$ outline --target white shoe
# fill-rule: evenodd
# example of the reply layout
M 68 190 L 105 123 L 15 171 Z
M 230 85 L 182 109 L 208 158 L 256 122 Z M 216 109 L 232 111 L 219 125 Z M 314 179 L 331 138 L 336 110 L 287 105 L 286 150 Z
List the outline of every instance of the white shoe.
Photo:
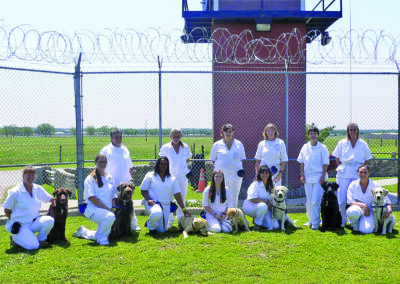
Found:
M 82 235 L 85 228 L 84 226 L 80 226 L 77 231 L 73 234 L 73 237 L 82 238 Z
M 303 226 L 308 227 L 309 227 L 312 225 L 308 222 L 307 222 L 303 224 Z
M 319 226 L 317 225 L 312 225 L 311 228 L 313 230 L 318 230 L 319 228 Z
M 132 231 L 141 231 L 141 227 L 140 227 L 136 225 L 137 226 L 132 226 Z

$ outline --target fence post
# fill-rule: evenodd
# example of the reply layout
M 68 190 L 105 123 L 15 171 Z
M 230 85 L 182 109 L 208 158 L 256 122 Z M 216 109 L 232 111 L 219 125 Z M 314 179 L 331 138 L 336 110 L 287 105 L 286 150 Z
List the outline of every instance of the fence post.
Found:
M 397 163 L 398 161 L 398 176 L 397 174 L 398 179 L 398 183 L 397 194 L 398 192 L 397 204 L 400 204 L 400 188 L 399 184 L 400 172 L 400 152 L 398 147 Z M 399 122 L 400 114 L 400 102 L 398 99 L 398 139 L 397 137 L 398 141 L 400 137 L 399 138 L 400 121 Z M 398 97 L 400 97 L 400 71 L 398 67 Z
M 162 145 L 162 88 L 161 90 L 162 84 L 162 75 L 161 71 L 162 65 L 162 60 L 158 55 L 158 63 L 159 73 L 158 71 L 159 77 L 158 75 L 159 79 L 159 149 L 161 149 Z
M 82 108 L 82 104 L 81 97 L 82 99 L 81 88 L 81 84 L 82 76 L 80 66 L 81 61 L 82 53 L 80 53 L 77 63 L 75 67 L 74 80 L 75 104 L 76 128 L 76 138 L 77 160 L 77 178 L 78 200 L 78 204 L 83 204 L 83 129 Z
M 289 123 L 289 75 L 289 71 L 290 57 L 289 59 L 285 59 L 285 107 L 285 140 L 286 148 L 289 149 L 288 141 L 289 135 L 289 129 L 288 131 Z M 285 185 L 288 186 L 288 178 L 289 180 L 288 174 L 289 160 L 286 164 L 285 171 Z

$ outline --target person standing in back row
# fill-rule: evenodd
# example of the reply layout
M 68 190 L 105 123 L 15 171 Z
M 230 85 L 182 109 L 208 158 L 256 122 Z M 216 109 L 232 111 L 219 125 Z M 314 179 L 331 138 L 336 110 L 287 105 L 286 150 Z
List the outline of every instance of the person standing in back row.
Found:
M 107 168 L 104 170 L 114 178 L 114 182 L 116 186 L 123 182 L 129 182 L 132 178 L 132 174 L 133 164 L 131 159 L 129 150 L 122 143 L 122 133 L 120 129 L 112 130 L 111 135 L 111 143 L 106 146 L 100 150 L 100 154 L 106 155 L 107 161 Z M 131 227 L 133 231 L 140 231 L 141 229 L 138 225 L 136 215 L 133 209 L 133 214 Z

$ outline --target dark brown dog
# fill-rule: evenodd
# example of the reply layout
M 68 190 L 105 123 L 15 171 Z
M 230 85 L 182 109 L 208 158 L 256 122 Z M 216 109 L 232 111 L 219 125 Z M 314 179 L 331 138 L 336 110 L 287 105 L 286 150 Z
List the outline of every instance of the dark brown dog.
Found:
M 125 182 L 121 182 L 117 188 L 118 193 L 117 208 L 115 214 L 116 219 L 111 229 L 110 238 L 117 238 L 123 236 L 132 236 L 131 224 L 133 213 L 133 204 L 132 200 L 133 192 L 135 187 L 134 183 L 130 182 L 131 183 Z
M 68 214 L 68 197 L 71 197 L 72 193 L 71 189 L 61 188 L 54 190 L 53 195 L 56 199 L 55 207 L 50 207 L 48 211 L 47 215 L 54 217 L 54 225 L 52 229 L 47 237 L 47 242 L 52 243 L 59 241 L 64 242 L 68 242 L 68 240 L 65 236 L 65 231 L 66 221 Z

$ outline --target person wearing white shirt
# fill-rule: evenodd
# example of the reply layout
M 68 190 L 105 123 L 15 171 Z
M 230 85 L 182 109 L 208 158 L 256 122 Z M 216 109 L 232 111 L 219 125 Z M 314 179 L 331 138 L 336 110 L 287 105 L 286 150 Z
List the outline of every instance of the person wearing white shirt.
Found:
M 355 123 L 349 123 L 347 127 L 347 138 L 340 140 L 332 154 L 336 158 L 336 162 L 338 166 L 336 170 L 337 172 L 336 178 L 339 185 L 338 194 L 339 209 L 342 217 L 342 227 L 344 227 L 347 222 L 346 210 L 347 192 L 350 183 L 358 178 L 357 172 L 359 167 L 362 165 L 368 165 L 369 160 L 373 158 L 367 143 L 359 138 L 359 126 Z
M 244 175 L 242 160 L 246 159 L 244 145 L 238 140 L 233 138 L 235 130 L 231 124 L 226 124 L 222 126 L 221 133 L 222 139 L 214 143 L 211 149 L 210 158 L 214 164 L 214 171 L 219 170 L 224 173 L 225 181 L 226 186 L 230 189 L 233 199 L 233 207 L 238 207 L 238 200 Z
M 353 231 L 358 231 L 362 233 L 368 234 L 373 232 L 375 224 L 374 217 L 372 211 L 372 205 L 374 198 L 371 189 L 378 187 L 373 180 L 369 179 L 370 172 L 370 168 L 366 165 L 359 166 L 358 173 L 359 179 L 352 182 L 349 186 L 347 193 L 347 203 L 350 207 L 346 211 L 347 216 L 353 228 Z M 385 196 L 385 201 L 388 205 L 387 204 L 387 209 L 384 214 L 384 218 L 388 218 L 392 210 L 389 198 Z
M 147 173 L 144 178 L 141 185 L 140 184 L 141 193 L 144 199 L 143 202 L 145 206 L 146 210 L 149 214 L 149 219 L 146 224 L 150 234 L 155 234 L 158 232 L 163 232 L 167 231 L 167 224 L 170 211 L 170 207 L 172 198 L 175 197 L 176 200 L 183 212 L 184 216 L 190 217 L 191 215 L 186 209 L 183 202 L 178 185 L 174 176 L 170 174 L 169 165 L 169 161 L 167 157 L 162 156 L 157 160 L 154 171 Z
M 308 221 L 305 225 L 310 226 L 313 230 L 317 230 L 319 227 L 321 202 L 323 194 L 322 184 L 328 179 L 327 170 L 329 163 L 329 155 L 327 147 L 318 141 L 319 131 L 318 127 L 310 127 L 308 130 L 308 134 L 310 141 L 303 146 L 300 152 L 297 160 L 300 164 L 300 180 L 304 185 L 306 196 L 306 210 Z
M 106 155 L 98 154 L 95 159 L 95 168 L 85 180 L 84 185 L 84 199 L 86 200 L 87 204 L 84 214 L 89 219 L 98 224 L 96 231 L 90 230 L 82 226 L 72 235 L 75 237 L 98 241 L 97 243 L 104 246 L 109 244 L 108 237 L 111 231 L 112 226 L 115 220 L 114 210 L 116 206 L 117 198 L 117 192 L 113 177 L 105 172 L 107 161 Z
M 111 143 L 101 149 L 99 153 L 105 155 L 107 159 L 107 163 L 106 172 L 112 176 L 117 187 L 121 182 L 130 182 L 132 178 L 132 172 L 133 164 L 131 159 L 129 150 L 122 143 L 122 134 L 121 130 L 113 130 L 110 135 L 111 137 Z M 131 227 L 135 231 L 140 231 L 141 229 L 138 225 L 135 210 L 133 212 Z
M 31 166 L 26 166 L 23 171 L 23 182 L 9 191 L 8 196 L 4 204 L 4 208 L 5 214 L 9 220 L 6 223 L 5 227 L 6 231 L 12 234 L 10 239 L 12 244 L 16 244 L 28 250 L 38 249 L 40 245 L 46 241 L 47 237 L 54 225 L 54 219 L 50 216 L 40 216 L 39 211 L 41 207 L 41 202 L 50 202 L 52 207 L 54 205 L 55 199 L 40 186 L 34 183 L 36 175 L 36 169 Z M 39 232 L 36 237 L 35 232 Z
M 268 165 L 268 166 L 273 174 L 273 180 L 276 186 L 281 185 L 281 181 L 282 177 L 288 158 L 285 144 L 283 140 L 279 139 L 279 133 L 275 125 L 270 123 L 265 126 L 263 133 L 264 140 L 259 143 L 255 157 L 256 161 L 255 166 L 255 171 L 257 176 L 258 170 L 261 165 Z
M 254 218 L 254 225 L 253 230 L 259 230 L 262 226 L 269 229 L 272 225 L 272 193 L 274 188 L 274 184 L 272 180 L 272 175 L 270 170 L 267 165 L 263 165 L 259 168 L 257 176 L 257 180 L 252 183 L 249 187 L 247 193 L 247 198 L 243 204 L 243 210 L 245 214 L 249 216 Z M 276 219 L 272 228 L 279 228 L 279 224 Z
M 208 231 L 215 233 L 219 233 L 221 232 L 228 233 L 232 232 L 232 226 L 230 222 L 226 220 L 226 216 L 227 208 L 233 208 L 232 195 L 229 189 L 225 185 L 224 174 L 221 170 L 217 170 L 213 172 L 211 179 L 211 185 L 206 188 L 203 192 L 202 198 L 203 202 L 202 204 L 205 209 L 206 213 L 207 226 Z
M 192 156 L 189 146 L 181 141 L 182 133 L 180 129 L 176 128 L 171 130 L 170 135 L 171 142 L 165 144 L 160 148 L 159 156 L 165 156 L 168 158 L 170 165 L 170 170 L 171 174 L 175 177 L 177 183 L 181 194 L 184 205 L 186 204 L 186 198 L 188 190 L 188 180 L 186 176 L 190 171 L 188 164 L 189 160 Z M 177 215 L 178 221 L 183 215 L 182 211 L 179 207 L 177 210 Z M 174 220 L 171 212 L 169 218 L 168 227 L 171 227 Z

